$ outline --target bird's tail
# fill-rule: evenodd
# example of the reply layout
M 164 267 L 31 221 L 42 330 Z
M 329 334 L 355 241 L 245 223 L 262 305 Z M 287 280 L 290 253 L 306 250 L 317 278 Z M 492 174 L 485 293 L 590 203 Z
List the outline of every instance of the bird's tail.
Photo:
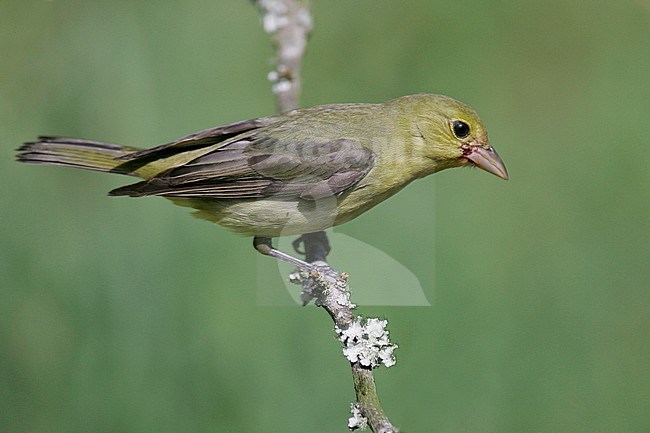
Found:
M 41 136 L 37 141 L 25 143 L 18 149 L 17 161 L 27 163 L 62 166 L 66 166 L 103 172 L 109 172 L 130 175 L 135 175 L 132 166 L 116 159 L 121 156 L 140 150 L 136 148 L 126 147 L 114 144 L 74 138 Z

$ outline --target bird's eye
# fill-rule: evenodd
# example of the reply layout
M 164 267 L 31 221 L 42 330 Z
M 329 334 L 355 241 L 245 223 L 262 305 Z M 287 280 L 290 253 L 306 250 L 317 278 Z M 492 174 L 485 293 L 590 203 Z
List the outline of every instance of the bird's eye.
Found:
M 470 132 L 470 128 L 468 124 L 463 121 L 457 120 L 453 122 L 452 127 L 453 132 L 456 137 L 460 139 L 463 139 L 469 136 Z

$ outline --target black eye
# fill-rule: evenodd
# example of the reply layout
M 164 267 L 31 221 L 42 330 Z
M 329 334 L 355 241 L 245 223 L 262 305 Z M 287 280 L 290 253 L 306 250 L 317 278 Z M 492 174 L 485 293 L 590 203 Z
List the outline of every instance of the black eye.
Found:
M 463 121 L 457 120 L 453 122 L 452 126 L 453 132 L 456 137 L 460 139 L 466 138 L 470 133 L 470 128 L 468 124 Z

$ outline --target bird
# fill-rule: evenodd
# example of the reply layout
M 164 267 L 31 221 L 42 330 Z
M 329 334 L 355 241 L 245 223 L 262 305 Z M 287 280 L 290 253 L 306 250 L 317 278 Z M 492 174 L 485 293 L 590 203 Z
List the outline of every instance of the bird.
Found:
M 489 141 L 486 128 L 474 109 L 450 97 L 437 94 L 418 94 L 395 98 L 383 103 L 352 103 L 320 105 L 209 128 L 152 148 L 144 149 L 91 140 L 58 136 L 41 136 L 17 149 L 17 162 L 62 166 L 133 176 L 142 180 L 110 191 L 109 196 L 161 196 L 178 205 L 193 208 L 195 216 L 218 224 L 238 234 L 253 237 L 253 245 L 261 253 L 305 268 L 310 264 L 274 248 L 271 239 L 281 236 L 311 234 L 350 221 L 390 197 L 415 180 L 452 167 L 477 167 L 505 180 L 509 178 L 505 165 Z

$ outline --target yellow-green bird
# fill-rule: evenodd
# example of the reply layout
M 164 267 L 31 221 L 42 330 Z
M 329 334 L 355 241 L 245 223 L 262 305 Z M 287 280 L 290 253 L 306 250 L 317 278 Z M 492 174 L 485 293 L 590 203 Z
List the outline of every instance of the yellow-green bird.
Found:
M 450 167 L 475 166 L 508 180 L 505 165 L 489 142 L 486 129 L 477 114 L 469 107 L 447 96 L 431 94 L 419 94 L 397 98 L 381 104 L 332 104 L 294 110 L 282 114 L 237 122 L 200 131 L 170 143 L 145 150 L 108 143 L 65 137 L 39 137 L 38 141 L 26 143 L 19 149 L 18 161 L 36 164 L 59 165 L 134 176 L 145 180 L 110 191 L 109 195 L 138 197 L 154 195 L 168 198 L 176 204 L 196 209 L 195 215 L 217 223 L 239 234 L 254 237 L 254 244 L 260 252 L 300 265 L 306 264 L 272 248 L 271 238 L 283 235 L 308 234 L 347 222 L 396 193 L 414 180 Z

